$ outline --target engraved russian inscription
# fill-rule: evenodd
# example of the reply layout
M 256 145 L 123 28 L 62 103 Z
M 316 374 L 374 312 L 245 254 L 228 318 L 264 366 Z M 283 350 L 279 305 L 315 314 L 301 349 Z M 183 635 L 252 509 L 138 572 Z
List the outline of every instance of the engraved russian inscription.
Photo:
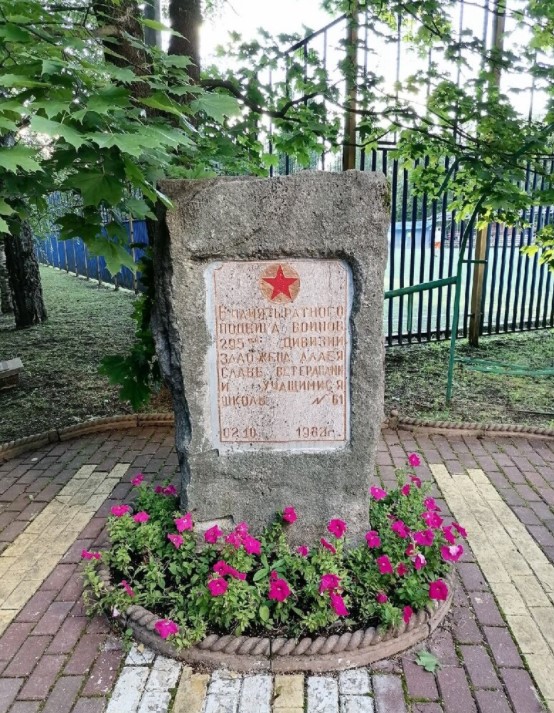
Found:
M 326 449 L 343 447 L 349 441 L 349 375 L 351 280 L 349 267 L 340 260 L 284 260 L 213 263 L 205 272 L 209 297 L 207 318 L 213 341 L 209 355 L 211 422 L 214 445 L 220 448 Z

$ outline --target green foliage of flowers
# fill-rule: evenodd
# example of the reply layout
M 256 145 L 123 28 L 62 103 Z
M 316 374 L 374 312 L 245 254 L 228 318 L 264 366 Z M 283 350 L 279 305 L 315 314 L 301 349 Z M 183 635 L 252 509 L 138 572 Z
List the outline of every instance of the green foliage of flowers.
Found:
M 398 488 L 388 493 L 372 486 L 369 507 L 369 530 L 363 543 L 346 544 L 348 524 L 336 517 L 327 524 L 327 531 L 316 547 L 290 546 L 288 530 L 302 527 L 302 518 L 292 506 L 285 508 L 257 539 L 251 534 L 246 523 L 240 523 L 226 536 L 216 524 L 202 534 L 195 531 L 191 513 L 179 514 L 175 487 L 168 485 L 148 486 L 140 473 L 132 481 L 138 492 L 133 508 L 127 505 L 115 506 L 109 519 L 110 548 L 102 553 L 82 551 L 88 562 L 84 572 L 92 594 L 86 601 L 90 611 L 105 610 L 117 619 L 132 604 L 140 604 L 160 616 L 155 628 L 163 639 L 171 636 L 179 647 L 192 645 L 209 633 L 258 635 L 265 633 L 292 636 L 357 628 L 361 626 L 397 626 L 434 599 L 446 599 L 449 587 L 444 580 L 453 562 L 460 558 L 464 547 L 455 541 L 466 532 L 459 524 L 445 525 L 434 500 L 428 496 L 428 487 L 410 470 L 398 470 Z M 100 561 L 110 568 L 113 586 L 106 589 L 96 570 Z M 411 454 L 412 463 L 419 464 L 416 454 Z

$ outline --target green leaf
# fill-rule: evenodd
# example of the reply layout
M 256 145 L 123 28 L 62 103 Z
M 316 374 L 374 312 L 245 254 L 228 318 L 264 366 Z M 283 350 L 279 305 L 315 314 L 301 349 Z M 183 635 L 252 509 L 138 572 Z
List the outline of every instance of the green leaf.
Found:
M 225 116 L 234 116 L 240 114 L 240 107 L 236 98 L 230 96 L 225 94 L 213 93 L 207 93 L 191 102 L 191 108 L 195 111 L 203 111 L 209 116 L 219 122 L 223 122 Z
M 438 659 L 433 654 L 425 650 L 421 650 L 418 654 L 416 658 L 416 663 L 427 671 L 433 673 L 440 667 L 440 663 Z
M 0 166 L 6 170 L 15 173 L 19 167 L 24 171 L 33 172 L 42 170 L 41 166 L 35 159 L 36 151 L 31 148 L 18 144 L 9 148 L 0 148 Z
M 155 109 L 181 117 L 183 112 L 179 104 L 173 101 L 163 93 L 158 92 L 148 97 L 140 100 L 140 103 L 151 108 Z
M 0 198 L 0 215 L 10 215 L 14 213 L 15 212 L 13 208 L 2 198 Z
M 185 69 L 194 63 L 191 58 L 185 55 L 163 55 L 162 58 L 163 64 L 180 68 Z
M 87 246 L 91 254 L 101 256 L 105 259 L 107 268 L 112 276 L 120 272 L 122 266 L 128 267 L 132 272 L 136 271 L 136 266 L 131 255 L 127 251 L 124 246 L 103 237 L 99 237 L 91 242 L 87 242 Z
M 26 75 L 8 74 L 0 75 L 0 85 L 4 87 L 23 87 L 27 88 L 46 87 L 49 85 L 43 82 L 39 82 L 35 80 L 30 80 Z
M 259 609 L 259 615 L 262 622 L 268 622 L 270 617 L 270 613 L 269 609 L 267 605 L 261 605 Z
M 52 137 L 60 136 L 76 149 L 86 143 L 86 138 L 80 132 L 65 124 L 36 115 L 31 122 L 31 128 L 34 132 L 48 135 Z
M 142 220 L 148 217 L 149 218 L 155 219 L 155 217 L 150 208 L 150 207 L 144 200 L 136 198 L 127 198 L 124 203 L 126 209 L 134 219 Z
M 268 570 L 261 569 L 254 573 L 253 579 L 254 583 L 262 580 L 268 576 Z
M 0 217 L 0 233 L 10 233 L 9 227 L 7 223 L 4 219 L 5 218 Z
M 129 105 L 129 91 L 122 87 L 110 86 L 91 97 L 87 103 L 87 110 L 102 114 L 106 114 L 115 107 L 123 108 Z
M 106 174 L 98 170 L 94 170 L 84 173 L 82 173 L 71 176 L 66 183 L 70 187 L 80 190 L 83 200 L 84 205 L 99 205 L 103 200 L 112 205 L 117 204 L 121 199 L 123 195 L 123 184 L 121 179 Z
M 0 37 L 3 37 L 5 41 L 9 42 L 26 43 L 31 37 L 30 33 L 24 30 L 16 24 L 10 23 L 6 23 L 1 25 L 0 26 Z
M 140 18 L 140 23 L 146 27 L 159 31 L 171 32 L 171 28 L 160 22 L 152 19 Z

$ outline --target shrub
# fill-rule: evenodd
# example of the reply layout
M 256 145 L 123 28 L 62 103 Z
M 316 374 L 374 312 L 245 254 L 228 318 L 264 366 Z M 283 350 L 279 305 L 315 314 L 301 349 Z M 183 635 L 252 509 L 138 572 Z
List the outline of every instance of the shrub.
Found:
M 89 611 L 106 610 L 116 618 L 131 604 L 142 605 L 160 616 L 155 628 L 163 638 L 171 637 L 179 647 L 192 645 L 209 633 L 299 636 L 303 634 L 332 632 L 365 626 L 396 626 L 435 599 L 446 599 L 449 590 L 444 578 L 464 551 L 457 539 L 467 533 L 457 522 L 446 526 L 435 501 L 428 494 L 429 487 L 413 473 L 420 461 L 415 453 L 410 456 L 410 468 L 397 471 L 398 488 L 388 493 L 375 486 L 370 489 L 369 529 L 362 544 L 346 547 L 347 522 L 332 518 L 318 546 L 290 547 L 287 530 L 303 526 L 301 515 L 290 505 L 256 538 L 242 522 L 226 535 L 215 525 L 201 536 L 195 531 L 192 514 L 179 514 L 175 487 L 168 485 L 148 486 L 140 473 L 132 480 L 138 492 L 133 510 L 129 505 L 114 506 L 108 521 L 110 548 L 102 553 L 82 551 L 88 561 L 84 572 L 93 594 L 86 599 Z M 113 588 L 106 589 L 96 571 L 100 560 L 111 570 Z

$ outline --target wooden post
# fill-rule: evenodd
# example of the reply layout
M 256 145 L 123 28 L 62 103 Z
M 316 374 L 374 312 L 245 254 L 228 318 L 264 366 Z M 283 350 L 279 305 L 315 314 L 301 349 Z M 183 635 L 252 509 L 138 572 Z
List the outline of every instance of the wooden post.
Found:
M 344 120 L 343 170 L 356 169 L 356 145 L 357 141 L 356 130 L 357 89 L 358 49 L 358 32 L 359 28 L 358 7 L 358 0 L 351 0 L 348 16 L 348 23 L 346 43 L 346 70 L 345 74 L 346 84 L 345 92 L 346 96 L 346 108 Z
M 500 89 L 501 67 L 501 62 L 504 45 L 505 27 L 506 0 L 495 0 L 493 8 L 494 16 L 489 88 L 489 99 Z M 469 328 L 469 345 L 477 347 L 481 333 L 483 296 L 485 285 L 484 279 L 486 264 L 482 262 L 475 262 L 474 267 L 471 300 L 471 308 Z M 487 226 L 477 232 L 475 251 L 475 260 L 486 260 L 487 254 Z

